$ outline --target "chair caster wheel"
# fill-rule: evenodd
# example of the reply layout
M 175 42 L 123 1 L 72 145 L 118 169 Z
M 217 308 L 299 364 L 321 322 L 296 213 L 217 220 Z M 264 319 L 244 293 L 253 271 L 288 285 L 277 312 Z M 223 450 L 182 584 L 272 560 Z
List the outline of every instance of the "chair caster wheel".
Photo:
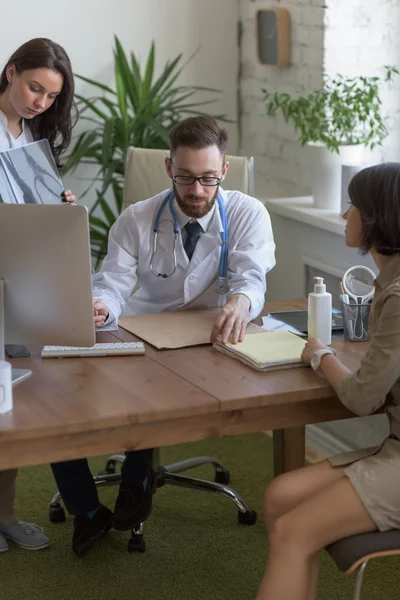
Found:
M 99 476 L 115 474 L 116 472 L 116 463 L 114 462 L 108 462 L 105 468 L 98 473 Z
M 257 519 L 257 515 L 256 511 L 251 510 L 244 513 L 243 513 L 239 511 L 238 514 L 238 520 L 239 524 L 248 525 L 253 525 L 255 524 Z
M 128 552 L 132 553 L 133 552 L 139 552 L 141 553 L 145 552 L 145 541 L 143 535 L 138 534 L 133 536 L 129 539 L 128 546 Z
M 54 523 L 58 523 L 63 522 L 66 520 L 65 510 L 63 508 L 60 504 L 56 504 L 58 505 L 50 506 L 49 513 L 49 518 L 50 522 Z
M 111 468 L 113 469 L 103 469 L 98 472 L 97 475 L 99 477 L 110 475 L 116 474 L 114 473 L 116 472 L 115 468 Z
M 230 480 L 230 474 L 229 470 L 217 470 L 215 474 L 215 479 L 213 480 L 217 483 L 223 484 L 225 485 L 229 484 Z

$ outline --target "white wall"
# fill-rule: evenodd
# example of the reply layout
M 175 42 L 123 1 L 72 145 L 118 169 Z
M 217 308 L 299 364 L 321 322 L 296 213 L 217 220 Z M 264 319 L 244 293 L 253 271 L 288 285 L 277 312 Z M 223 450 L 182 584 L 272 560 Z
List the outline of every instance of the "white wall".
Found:
M 284 4 L 290 13 L 292 28 L 292 61 L 290 66 L 280 68 L 260 64 L 257 57 L 256 44 L 256 10 L 283 6 L 278 0 L 239 0 L 243 32 L 241 52 L 241 150 L 245 153 L 255 152 L 256 187 L 258 194 L 270 197 L 297 196 L 310 193 L 308 173 L 311 164 L 307 149 L 301 148 L 292 126 L 285 124 L 280 115 L 273 119 L 267 118 L 261 90 L 264 87 L 272 91 L 295 93 L 303 86 L 306 90 L 319 89 L 323 72 L 351 75 L 379 75 L 384 64 L 394 64 L 400 67 L 400 0 L 287 0 Z M 366 161 L 399 160 L 400 152 L 400 77 L 392 88 L 382 92 L 383 112 L 390 117 L 388 124 L 390 135 L 384 142 L 383 148 L 372 154 L 366 152 Z
M 270 197 L 291 196 L 298 196 L 308 191 L 303 179 L 307 158 L 297 139 L 292 127 L 284 123 L 282 118 L 271 119 L 267 117 L 261 89 L 266 88 L 270 91 L 295 93 L 302 85 L 307 89 L 314 89 L 321 86 L 323 67 L 324 8 L 322 0 L 288 0 L 284 3 L 290 14 L 292 47 L 291 53 L 291 65 L 287 67 L 278 67 L 260 64 L 257 57 L 256 16 L 258 10 L 283 6 L 278 0 L 239 0 L 243 31 L 241 49 L 241 134 L 240 147 L 242 152 L 246 154 L 255 153 L 256 189 L 258 194 Z
M 400 71 L 400 2 L 396 0 L 343 0 L 326 0 L 327 9 L 325 16 L 325 70 L 329 73 L 340 73 L 351 76 L 362 74 L 368 76 L 383 75 L 382 65 L 395 65 Z M 373 162 L 400 160 L 400 77 L 396 77 L 392 85 L 383 87 L 381 95 L 384 112 L 388 118 L 387 125 L 390 134 L 385 140 L 383 146 L 372 153 L 366 153 L 366 157 Z
M 113 0 L 71 0 L 64 6 L 55 4 L 50 0 L 41 0 L 34 6 L 27 0 L 20 0 L 17 5 L 13 2 L 2 2 L 1 13 L 2 24 L 13 24 L 8 27 L 3 26 L 0 41 L 0 64 L 4 63 L 18 46 L 33 37 L 49 37 L 64 46 L 70 57 L 75 72 L 105 83 L 112 83 L 112 58 L 113 34 L 117 34 L 127 51 L 133 50 L 145 61 L 152 39 L 156 40 L 156 58 L 159 69 L 168 60 L 182 52 L 187 60 L 196 49 L 200 49 L 180 79 L 183 84 L 193 84 L 222 89 L 219 102 L 206 108 L 209 112 L 227 113 L 232 119 L 236 119 L 238 54 L 237 47 L 237 27 L 238 13 L 236 0 L 167 0 Z M 228 125 L 230 136 L 230 153 L 237 152 L 237 124 Z M 83 183 L 70 178 L 66 181 L 77 193 L 84 188 Z M 94 90 L 77 80 L 77 90 L 82 93 L 89 93 Z

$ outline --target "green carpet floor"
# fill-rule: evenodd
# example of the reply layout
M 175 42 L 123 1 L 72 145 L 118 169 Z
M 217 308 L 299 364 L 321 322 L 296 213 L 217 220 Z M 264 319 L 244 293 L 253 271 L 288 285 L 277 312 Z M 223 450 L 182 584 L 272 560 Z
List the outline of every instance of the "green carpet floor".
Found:
M 145 528 L 147 551 L 143 554 L 128 554 L 127 549 L 129 534 L 112 531 L 83 559 L 79 559 L 71 552 L 72 518 L 61 524 L 49 524 L 47 515 L 49 501 L 55 490 L 50 467 L 21 469 L 18 480 L 18 515 L 42 525 L 51 539 L 51 547 L 39 552 L 27 552 L 12 545 L 9 551 L 0 556 L 0 600 L 112 600 L 116 599 L 165 600 L 188 599 L 253 600 L 264 569 L 267 547 L 262 518 L 252 527 L 238 526 L 236 508 L 232 502 L 217 495 L 167 486 L 156 493 L 153 513 Z M 219 457 L 231 472 L 231 483 L 260 515 L 264 486 L 272 477 L 271 440 L 262 434 L 257 434 L 184 445 L 163 450 L 162 459 L 167 462 L 201 454 L 210 454 Z M 362 600 L 400 599 L 400 559 L 394 557 L 373 562 L 368 568 Z M 322 554 L 319 600 L 348 600 L 352 598 L 353 580 L 339 573 L 327 554 Z M 112 509 L 117 487 L 101 489 L 101 500 Z M 90 460 L 94 473 L 104 467 L 104 458 Z M 211 474 L 208 468 L 197 470 L 204 475 Z

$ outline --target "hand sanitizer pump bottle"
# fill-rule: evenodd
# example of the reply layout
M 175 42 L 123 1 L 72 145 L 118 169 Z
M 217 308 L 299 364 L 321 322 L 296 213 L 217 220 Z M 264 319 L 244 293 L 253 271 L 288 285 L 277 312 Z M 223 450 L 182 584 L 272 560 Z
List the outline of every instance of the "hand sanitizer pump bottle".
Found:
M 308 297 L 308 339 L 317 338 L 326 345 L 331 345 L 332 319 L 332 297 L 330 293 L 326 292 L 326 286 L 322 277 L 315 277 L 316 283 L 314 287 L 314 292 L 310 293 Z

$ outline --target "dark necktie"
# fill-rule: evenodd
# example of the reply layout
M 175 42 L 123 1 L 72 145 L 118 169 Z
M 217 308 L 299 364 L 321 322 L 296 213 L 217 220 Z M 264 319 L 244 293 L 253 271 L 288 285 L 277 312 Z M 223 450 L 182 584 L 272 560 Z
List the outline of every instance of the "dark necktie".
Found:
M 187 223 L 184 227 L 187 235 L 184 246 L 184 249 L 190 262 L 194 251 L 199 238 L 203 232 L 203 230 L 201 226 L 196 220 L 192 220 Z

